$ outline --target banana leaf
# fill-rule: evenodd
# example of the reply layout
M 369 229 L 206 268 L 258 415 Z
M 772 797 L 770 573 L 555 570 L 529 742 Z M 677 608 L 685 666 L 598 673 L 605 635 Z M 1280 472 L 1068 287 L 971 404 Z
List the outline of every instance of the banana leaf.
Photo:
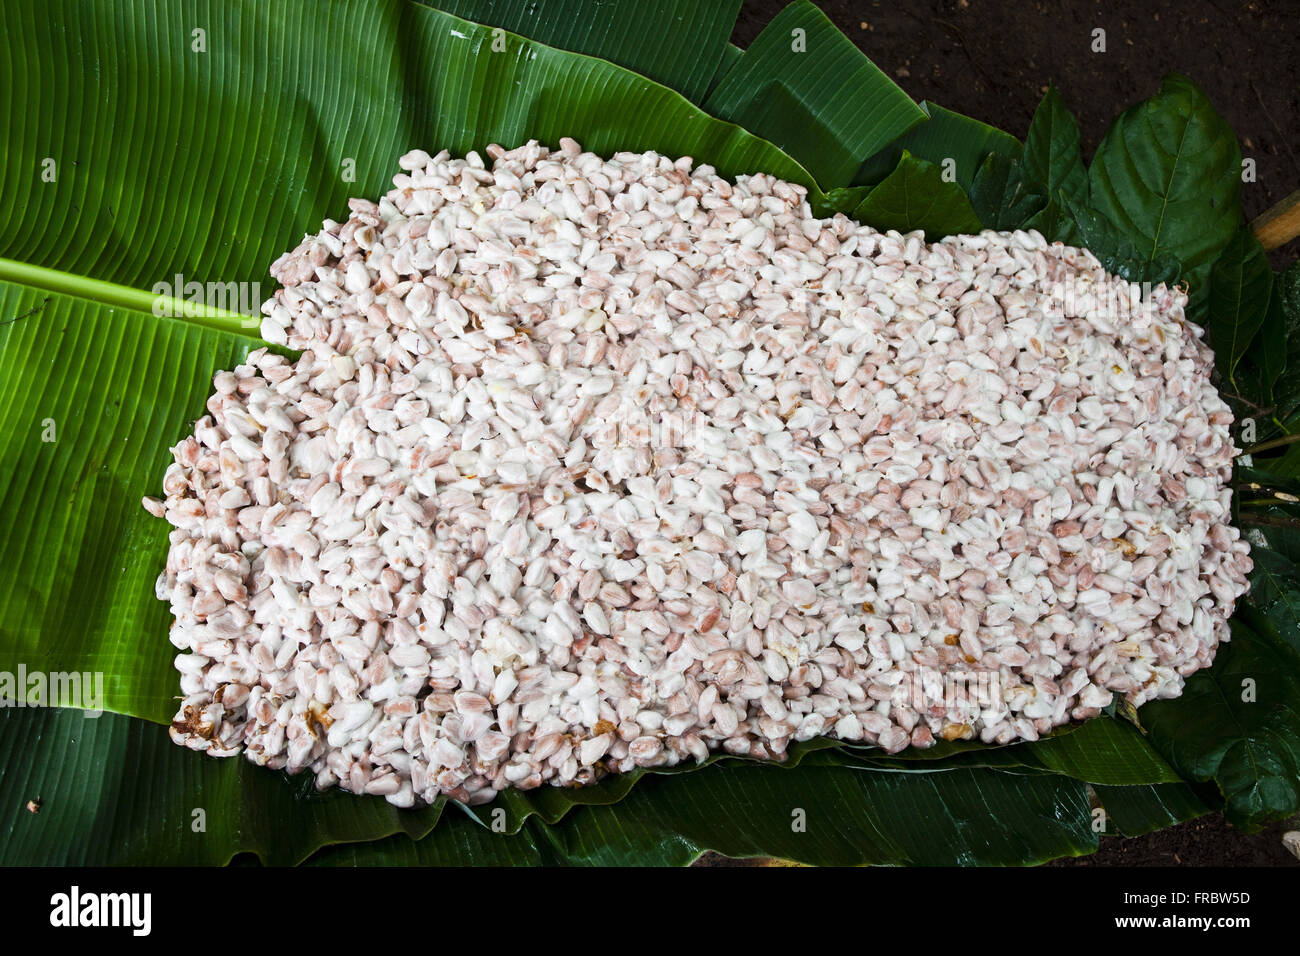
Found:
M 1093 789 L 1106 815 L 1105 834 L 1112 835 L 1117 831 L 1121 836 L 1132 837 L 1139 836 L 1208 814 L 1222 806 L 1222 800 L 1205 788 L 1182 783 L 1124 787 L 1097 786 Z
M 424 3 L 471 21 L 506 30 L 553 47 L 605 59 L 674 89 L 693 102 L 700 102 L 709 90 L 712 80 L 730 47 L 729 40 L 742 0 L 659 0 L 653 4 L 637 0 L 605 0 L 596 16 L 586 0 L 550 0 L 419 0 Z
M 945 108 L 930 101 L 923 101 L 921 106 L 926 115 L 925 121 L 915 126 L 865 162 L 855 174 L 854 184 L 875 185 L 885 178 L 897 165 L 905 150 L 918 158 L 944 168 L 962 189 L 969 191 L 980 167 L 988 155 L 995 154 L 1010 160 L 1018 160 L 1022 153 L 1021 143 L 1015 136 L 975 119 Z
M 0 834 L 5 862 L 226 862 L 244 853 L 268 862 L 688 862 L 705 849 L 816 862 L 1026 863 L 1096 849 L 1088 814 L 1088 787 L 1154 825 L 1190 810 L 1179 779 L 1208 780 L 1194 792 L 1226 791 L 1246 825 L 1286 805 L 1286 793 L 1251 802 L 1251 768 L 1233 757 L 1245 741 L 1284 775 L 1295 765 L 1294 686 L 1279 683 L 1284 715 L 1257 728 L 1240 717 L 1142 721 L 1145 731 L 1106 717 L 1037 742 L 994 749 L 970 742 L 892 756 L 813 741 L 785 767 L 716 760 L 707 769 L 626 775 L 585 790 L 509 792 L 487 807 L 396 811 L 378 799 L 313 792 L 309 781 L 175 748 L 164 729 L 177 695 L 166 609 L 151 593 L 166 552 L 166 528 L 139 509 L 140 496 L 158 492 L 168 449 L 201 413 L 214 370 L 238 364 L 258 343 L 248 319 L 269 291 L 267 264 L 355 196 L 384 192 L 399 154 L 414 146 L 457 151 L 571 135 L 598 152 L 653 149 L 710 163 L 726 175 L 763 171 L 809 186 L 813 206 L 874 213 L 852 177 L 877 152 L 894 168 L 920 112 L 808 3 L 792 5 L 747 52 L 724 39 L 731 4 L 616 5 L 588 22 L 563 24 L 528 4 L 444 0 L 431 6 L 400 2 L 162 2 L 127 8 L 101 0 L 18 0 L 0 7 L 0 34 L 11 92 L 0 108 L 0 375 L 0 551 L 10 571 L 0 579 L 0 670 L 104 674 L 97 720 L 67 709 L 15 708 L 0 713 Z M 958 134 L 958 193 L 990 153 L 1018 163 L 1019 143 L 1010 135 L 935 107 L 911 143 L 949 123 Z M 1125 231 L 1125 249 L 1147 266 L 1166 263 L 1165 248 L 1197 252 L 1196 216 L 1176 216 L 1148 251 Z M 1158 95 L 1140 114 L 1159 131 L 1194 95 Z M 63 690 L 16 688 L 17 699 L 86 707 Z M 807 832 L 791 830 L 791 807 L 810 809 Z M 795 29 L 804 29 L 805 59 L 789 45 Z M 195 309 L 186 290 L 197 282 L 205 305 Z M 1240 656 L 1226 657 L 1205 678 L 1235 666 Z M 656 29 L 653 43 L 637 44 L 635 31 Z M 936 199 L 929 185 L 907 207 Z
M 103 674 L 102 700 L 81 703 L 165 721 L 170 719 L 178 692 L 167 635 L 170 612 L 152 593 L 167 546 L 167 528 L 142 510 L 139 498 L 154 491 L 173 445 L 202 411 L 214 372 L 238 364 L 262 342 L 245 336 L 6 282 L 0 284 L 0 356 L 0 523 L 0 558 L 11 571 L 0 578 L 0 669 L 13 674 L 21 667 L 49 672 Z M 79 706 L 79 701 L 52 699 L 41 702 Z M 27 699 L 26 688 L 15 688 L 14 697 Z
M 704 772 L 647 774 L 636 784 L 602 796 L 600 786 L 579 791 L 587 800 L 568 803 L 561 814 L 536 814 L 512 823 L 486 809 L 439 804 L 419 811 L 397 811 L 381 799 L 313 791 L 308 780 L 266 772 L 240 759 L 218 761 L 173 745 L 163 727 L 113 714 L 90 718 L 68 708 L 6 708 L 0 719 L 0 864 L 223 864 L 242 852 L 270 864 L 310 862 L 356 864 L 685 863 L 709 848 L 733 856 L 775 855 L 810 863 L 1028 863 L 1095 850 L 1084 782 L 1056 774 L 957 767 L 916 777 L 854 766 L 832 749 L 805 748 L 785 767 L 724 758 Z M 543 788 L 529 794 L 563 796 L 565 790 Z
M 538 865 L 668 865 L 689 863 L 707 849 L 738 858 L 764 856 L 817 865 L 1027 865 L 1096 851 L 1086 785 L 1055 775 L 1023 775 L 964 769 L 915 776 L 833 766 L 807 766 L 789 774 L 775 767 L 729 765 L 698 774 L 647 779 L 616 805 L 581 807 L 553 826 L 531 823 L 515 835 L 494 835 L 485 828 L 458 822 L 419 842 L 402 837 L 323 850 L 308 861 L 308 865 L 440 865 L 494 861 L 502 844 L 510 862 Z
M 590 848 L 600 831 L 634 831 L 639 820 L 655 819 L 656 839 L 669 842 L 678 810 L 693 800 L 702 818 L 710 805 L 744 827 L 711 831 L 701 821 L 691 830 L 695 855 L 707 848 L 738 855 L 734 839 L 746 838 L 760 855 L 781 855 L 809 862 L 846 862 L 815 839 L 795 848 L 784 842 L 791 820 L 736 799 L 734 780 L 764 780 L 765 793 L 804 794 L 804 774 L 816 767 L 842 791 L 851 771 L 870 792 L 869 829 L 891 836 L 908 827 L 909 786 L 941 803 L 953 829 L 985 849 L 968 862 L 1018 862 L 987 827 L 989 814 L 1001 821 L 998 800 L 1014 801 L 1019 787 L 1039 796 L 1051 788 L 1062 805 L 1074 805 L 1087 784 L 1123 790 L 1134 784 L 1163 786 L 1180 779 L 1133 728 L 1105 716 L 1036 743 L 990 748 L 974 745 L 927 753 L 924 760 L 871 756 L 873 751 L 840 749 L 826 739 L 795 746 L 787 763 L 773 766 L 716 754 L 705 769 L 692 765 L 609 777 L 593 787 L 507 791 L 485 806 L 467 807 L 442 802 L 422 810 L 398 811 L 380 798 L 352 796 L 336 789 L 318 794 L 307 774 L 291 777 L 256 767 L 241 758 L 218 760 L 173 745 L 164 727 L 114 714 L 89 717 L 71 708 L 7 707 L 0 714 L 0 864 L 222 864 L 243 853 L 272 865 L 297 864 L 323 846 L 371 843 L 393 849 L 393 860 L 510 863 L 510 837 L 560 825 Z M 928 844 L 919 830 L 907 846 L 912 859 L 949 863 L 973 850 L 941 829 Z M 852 862 L 907 862 L 872 843 L 854 845 Z M 1038 845 L 1037 817 L 1021 818 L 1024 845 Z M 750 769 L 775 771 L 775 776 L 732 775 L 730 771 Z M 1060 852 L 1080 852 L 1089 846 L 1081 829 L 1078 842 Z M 944 778 L 935 784 L 907 783 L 933 774 Z M 465 822 L 487 836 L 469 836 Z M 626 802 L 645 788 L 652 796 Z M 845 832 L 860 825 L 850 816 Z
M 810 1 L 797 0 L 777 15 L 717 83 L 704 104 L 705 110 L 763 135 L 801 161 L 823 188 L 845 185 L 864 159 L 925 119 L 925 113 L 825 17 Z
M 412 2 L 351 0 L 329 5 L 293 0 L 271 4 L 193 0 L 126 5 L 94 0 L 19 0 L 0 9 L 0 42 L 9 65 L 9 93 L 0 104 L 0 179 L 8 210 L 0 220 L 0 257 L 147 291 L 181 273 L 186 281 L 260 284 L 266 297 L 268 264 L 326 217 L 341 215 L 350 196 L 376 196 L 390 187 L 398 156 L 416 145 L 462 153 L 496 142 L 511 147 L 533 138 L 553 145 L 566 135 L 599 152 L 654 150 L 709 162 L 725 175 L 763 171 L 813 187 L 811 173 L 770 143 L 730 123 L 709 116 L 672 89 L 602 60 L 570 53 L 507 33 L 503 51 L 493 51 L 494 30 Z M 54 183 L 43 180 L 52 159 Z

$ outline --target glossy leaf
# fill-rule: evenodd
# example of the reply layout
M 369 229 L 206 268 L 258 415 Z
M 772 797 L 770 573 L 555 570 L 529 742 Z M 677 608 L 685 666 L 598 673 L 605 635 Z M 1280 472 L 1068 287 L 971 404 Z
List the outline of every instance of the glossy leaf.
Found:
M 0 218 L 0 257 L 147 291 L 179 274 L 187 281 L 240 283 L 256 312 L 259 293 L 269 296 L 268 264 L 327 217 L 342 215 L 351 196 L 377 196 L 390 187 L 398 156 L 414 146 L 464 153 L 496 142 L 512 147 L 533 138 L 553 145 L 566 135 L 601 153 L 651 149 L 712 164 L 726 175 L 763 171 L 812 186 L 810 174 L 771 144 L 694 106 L 673 90 L 618 66 L 506 34 L 503 51 L 493 51 L 500 34 L 435 9 L 395 0 L 346 0 L 323 10 L 310 1 L 183 0 L 170 4 L 106 4 L 85 0 L 15 0 L 0 7 L 0 61 L 7 63 L 7 95 L 0 100 L 0 188 L 8 210 Z M 42 181 L 46 158 L 55 160 L 55 182 Z M 195 29 L 204 29 L 204 52 L 193 51 Z
M 1300 410 L 1300 261 L 1292 263 L 1274 277 L 1274 291 L 1262 333 L 1256 341 L 1255 362 L 1260 368 L 1269 369 L 1275 362 L 1281 365 L 1271 383 L 1271 398 L 1278 408 L 1281 417 L 1288 418 Z
M 945 181 L 940 168 L 931 163 L 913 157 L 905 150 L 898 166 L 888 177 L 872 189 L 854 211 L 854 218 L 881 231 L 893 229 L 903 233 L 921 229 L 931 241 L 952 234 L 979 232 L 981 224 L 965 193 L 956 183 Z
M 1062 192 L 1058 192 L 1056 200 L 1067 211 L 1073 223 L 1072 234 L 1080 245 L 1093 253 L 1107 270 L 1135 283 L 1170 284 L 1180 277 L 1181 265 L 1172 255 L 1161 253 L 1153 259 L 1144 256 L 1129 238 L 1124 235 L 1103 215 L 1095 210 L 1073 202 Z
M 1266 616 L 1280 636 L 1300 653 L 1300 569 L 1291 557 L 1269 547 L 1256 547 L 1252 549 L 1254 567 L 1251 577 L 1251 600 L 1253 605 Z
M 1232 641 L 1219 647 L 1214 666 L 1189 677 L 1181 697 L 1150 703 L 1142 709 L 1142 719 L 1152 743 L 1187 780 L 1213 780 L 1225 796 L 1227 819 L 1240 827 L 1257 828 L 1267 821 L 1282 818 L 1300 809 L 1300 654 L 1279 638 L 1249 627 L 1235 619 Z
M 671 0 L 648 3 L 637 0 L 605 0 L 596 11 L 585 0 L 419 0 L 427 4 L 466 19 L 512 32 L 554 47 L 605 59 L 674 89 L 687 98 L 698 103 L 707 92 L 718 65 L 723 59 L 741 4 L 740 0 Z
M 34 670 L 102 673 L 104 698 L 97 706 L 162 721 L 170 720 L 178 685 L 167 635 L 171 614 L 154 596 L 153 584 L 165 561 L 168 527 L 142 510 L 141 497 L 158 493 L 171 447 L 204 409 L 214 371 L 239 365 L 260 340 L 0 281 L 0 347 L 0 527 L 0 559 L 10 571 L 0 576 L 0 669 L 14 674 L 20 664 Z
M 854 183 L 874 185 L 884 179 L 897 165 L 905 150 L 917 158 L 933 163 L 950 174 L 950 178 L 965 190 L 970 191 L 980 166 L 991 152 L 1012 161 L 1019 160 L 1022 148 L 1020 142 L 1010 134 L 973 118 L 945 108 L 933 102 L 926 101 L 921 104 L 927 118 L 863 164 L 854 179 Z
M 988 770 L 961 770 L 913 775 L 830 766 L 804 767 L 793 773 L 774 767 L 735 765 L 715 768 L 705 773 L 647 778 L 619 804 L 578 808 L 557 824 L 543 828 L 531 823 L 516 835 L 493 834 L 484 826 L 476 835 L 463 825 L 444 831 L 442 824 L 429 837 L 414 843 L 404 837 L 322 851 L 309 862 L 314 865 L 369 865 L 381 862 L 417 865 L 503 862 L 509 860 L 590 865 L 681 864 L 710 849 L 732 857 L 771 856 L 818 865 L 1001 865 L 1034 863 L 1061 856 L 1086 854 L 1096 849 L 1084 784 L 1051 774 L 1020 775 Z
M 1214 812 L 1222 805 L 1217 796 L 1204 793 L 1204 789 L 1184 783 L 1125 787 L 1098 786 L 1094 788 L 1099 801 L 1107 814 L 1107 835 L 1116 830 L 1125 837 L 1136 837 Z
M 1047 205 L 1045 193 L 1035 192 L 1027 180 L 1020 164 L 998 153 L 990 153 L 981 165 L 969 192 L 972 207 L 985 227 L 998 230 L 1012 230 L 1022 228 Z
M 238 853 L 253 853 L 269 864 L 296 864 L 323 845 L 351 841 L 370 841 L 395 833 L 417 836 L 427 833 L 440 818 L 442 804 L 415 811 L 400 811 L 379 797 L 358 797 L 338 791 L 316 793 L 307 779 L 269 772 L 240 758 L 218 760 L 175 745 L 163 726 L 110 713 L 94 719 L 70 708 L 0 708 L 0 865 L 223 865 Z
M 1247 227 L 1241 227 L 1214 263 L 1210 272 L 1207 327 L 1217 366 L 1223 376 L 1235 385 L 1234 371 L 1263 324 L 1269 309 L 1273 280 L 1273 275 L 1262 247 Z M 1284 346 L 1279 342 L 1276 347 L 1285 354 Z
M 703 105 L 705 110 L 763 136 L 798 159 L 824 189 L 845 185 L 864 160 L 925 118 L 924 112 L 887 76 L 874 65 L 809 0 L 796 0 L 776 16 L 722 77 Z
M 1155 96 L 1126 110 L 1109 128 L 1089 167 L 1091 202 L 1135 247 L 1141 259 L 1152 264 L 1167 254 L 1181 263 L 1181 277 L 1192 286 L 1191 317 L 1202 315 L 1210 266 L 1240 227 L 1241 156 L 1233 131 L 1217 113 L 1203 93 L 1186 77 L 1169 73 Z
M 1142 733 L 1130 724 L 1113 718 L 1100 717 L 1084 723 L 1078 732 L 1041 741 L 1029 748 L 1034 760 L 1045 769 L 1100 785 L 1144 785 L 1181 782 L 1182 778 L 1151 746 Z
M 1089 191 L 1087 172 L 1082 159 L 1077 122 L 1054 85 L 1050 87 L 1037 107 L 1025 139 L 1022 163 L 1026 180 L 1049 197 L 1063 192 L 1073 203 L 1087 204 Z

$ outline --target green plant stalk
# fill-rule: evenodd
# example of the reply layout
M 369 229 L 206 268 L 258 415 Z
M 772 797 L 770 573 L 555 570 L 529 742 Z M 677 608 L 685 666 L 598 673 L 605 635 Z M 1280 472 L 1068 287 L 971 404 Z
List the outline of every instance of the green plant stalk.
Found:
M 1300 441 L 1300 433 L 1294 433 L 1260 443 L 1252 446 L 1244 451 L 1243 454 L 1253 455 L 1259 452 L 1265 451 L 1295 443 Z
M 209 328 L 231 331 L 233 322 L 245 331 L 256 334 L 261 322 L 258 318 L 166 295 L 161 295 L 127 286 L 26 263 L 0 258 L 0 281 L 6 281 L 80 298 L 119 308 L 184 319 Z

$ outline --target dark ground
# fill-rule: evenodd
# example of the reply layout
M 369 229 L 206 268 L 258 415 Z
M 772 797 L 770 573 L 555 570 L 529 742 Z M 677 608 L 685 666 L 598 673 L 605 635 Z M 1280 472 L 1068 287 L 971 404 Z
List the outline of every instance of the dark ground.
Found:
M 1129 105 L 1156 92 L 1163 74 L 1176 70 L 1195 80 L 1236 131 L 1244 156 L 1256 159 L 1256 182 L 1242 185 L 1245 216 L 1252 218 L 1300 187 L 1300 138 L 1295 131 L 1300 109 L 1300 0 L 1236 3 L 1225 0 L 1196 0 L 1125 3 L 1110 0 L 996 3 L 985 0 L 814 0 L 836 25 L 916 100 L 929 99 L 1023 137 L 1041 95 L 1053 81 L 1079 120 L 1085 159 L 1089 159 L 1113 118 Z M 1213 815 L 1137 839 L 1104 838 L 1098 854 L 1049 866 L 1300 866 L 1281 844 L 1282 825 L 1257 834 L 1244 834 Z M 746 0 L 732 39 L 745 48 L 788 0 Z M 1300 254 L 1300 241 L 1293 241 L 1275 255 L 1276 267 Z M 1092 53 L 1092 30 L 1105 29 L 1107 53 Z M 710 853 L 701 865 L 741 865 Z

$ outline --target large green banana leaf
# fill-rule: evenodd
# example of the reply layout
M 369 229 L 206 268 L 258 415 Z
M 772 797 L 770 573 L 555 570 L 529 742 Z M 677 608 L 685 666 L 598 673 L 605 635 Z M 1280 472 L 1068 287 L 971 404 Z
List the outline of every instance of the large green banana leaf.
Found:
M 675 91 L 625 69 L 481 26 L 428 7 L 391 0 L 324 4 L 302 0 L 268 3 L 183 0 L 124 5 L 97 0 L 18 0 L 0 9 L 8 94 L 0 104 L 5 214 L 0 220 L 0 257 L 147 290 L 179 273 L 187 280 L 266 283 L 268 263 L 328 216 L 341 214 L 350 195 L 376 195 L 390 187 L 398 156 L 418 143 L 462 153 L 496 142 L 512 146 L 533 137 L 552 144 L 567 135 L 600 152 L 653 149 L 672 155 L 695 155 L 727 174 L 765 171 L 812 186 L 812 175 L 768 142 L 700 110 Z M 53 160 L 57 179 L 45 182 L 46 160 Z
M 261 771 L 241 759 L 217 761 L 172 745 L 163 727 L 109 713 L 94 719 L 68 708 L 11 708 L 0 714 L 0 834 L 5 834 L 0 863 L 223 863 L 244 852 L 268 863 L 298 863 L 321 845 L 347 844 L 349 849 L 317 853 L 312 862 L 462 862 L 667 863 L 688 861 L 707 848 L 733 855 L 776 855 L 811 863 L 1027 863 L 1094 850 L 1099 830 L 1088 813 L 1088 784 L 1104 785 L 1132 821 L 1145 809 L 1140 797 L 1175 786 L 1169 767 L 1130 742 L 1131 731 L 1104 717 L 1060 739 L 1080 738 L 1079 754 L 1026 753 L 1024 747 L 1001 748 L 1002 761 L 939 760 L 923 772 L 905 763 L 895 769 L 819 744 L 798 748 L 788 765 L 768 766 L 723 757 L 705 771 L 645 774 L 635 781 L 620 776 L 575 793 L 547 787 L 476 809 L 439 805 L 418 811 L 397 811 L 380 799 L 312 791 L 309 780 Z M 1126 780 L 1113 779 L 1118 757 L 1130 762 Z M 1119 786 L 1140 779 L 1152 787 Z
M 618 804 L 577 808 L 556 826 L 532 823 L 512 836 L 498 836 L 474 824 L 449 827 L 447 837 L 413 842 L 403 837 L 321 851 L 308 862 L 324 865 L 361 865 L 379 863 L 437 865 L 471 859 L 492 860 L 502 842 L 515 863 L 604 865 L 685 864 L 709 848 L 732 857 L 772 856 L 821 865 L 891 864 L 896 865 L 1031 864 L 1062 856 L 1092 853 L 1098 846 L 1085 783 L 1051 775 L 1026 775 L 958 769 L 915 776 L 833 766 L 805 766 L 791 772 L 772 767 L 730 766 L 674 778 L 646 779 Z
M 702 771 L 627 775 L 588 789 L 509 792 L 487 807 L 400 812 L 375 799 L 312 792 L 308 781 L 177 749 L 158 725 L 173 714 L 177 690 L 165 608 L 151 593 L 166 552 L 166 528 L 139 509 L 139 497 L 157 492 L 169 448 L 201 413 L 214 370 L 234 365 L 259 344 L 242 318 L 270 293 L 267 264 L 325 217 L 342 215 L 347 197 L 383 192 L 400 153 L 414 146 L 457 151 L 572 135 L 597 152 L 652 149 L 713 164 L 726 175 L 763 170 L 809 186 L 815 207 L 870 214 L 890 207 L 890 182 L 955 151 L 958 181 L 929 191 L 924 225 L 940 233 L 969 212 L 966 178 L 995 158 L 1000 189 L 1019 176 L 1056 217 L 1080 200 L 1063 105 L 1029 131 L 1024 160 L 1015 137 L 935 106 L 925 115 L 807 3 L 792 4 L 747 52 L 726 43 L 736 3 L 614 4 L 606 16 L 560 17 L 571 4 L 432 0 L 432 7 L 402 2 L 160 2 L 129 7 L 104 0 L 19 0 L 0 6 L 0 75 L 9 91 L 0 112 L 0 502 L 0 671 L 102 672 L 104 716 L 23 707 L 0 714 L 0 835 L 8 862 L 224 862 L 244 852 L 269 862 L 505 862 L 687 862 L 705 848 L 818 862 L 1032 862 L 1096 848 L 1087 788 L 1130 834 L 1211 810 L 1222 791 L 1246 826 L 1294 807 L 1296 795 L 1283 787 L 1300 751 L 1295 681 L 1269 683 L 1288 705 L 1259 714 L 1228 698 L 1200 722 L 1156 718 L 1144 730 L 1108 717 L 1012 748 L 962 744 L 893 756 L 815 741 L 794 766 L 760 767 L 725 760 Z M 1180 166 L 1161 189 L 1110 173 L 1106 187 L 1131 209 L 1109 229 L 1117 256 L 1156 258 L 1164 249 L 1210 249 L 1186 236 L 1196 218 L 1179 218 L 1158 244 L 1142 245 L 1147 206 L 1197 178 Z M 1287 667 L 1288 601 L 1273 599 L 1265 625 L 1238 629 L 1233 652 L 1203 679 L 1218 684 L 1250 667 Z M 153 315 L 157 284 L 234 283 L 237 301 L 202 316 Z M 1206 107 L 1179 86 L 1156 104 L 1198 110 L 1195 129 L 1214 129 Z M 1220 150 L 1193 171 L 1217 183 L 1230 156 Z M 1143 128 L 1130 122 L 1109 141 L 1143 147 Z M 802 808 L 822 826 L 791 830 L 791 808 Z M 1169 125 L 1148 108 L 1146 130 L 1158 139 Z M 87 700 L 45 695 L 41 702 L 87 707 Z M 1266 768 L 1254 777 L 1240 746 Z

